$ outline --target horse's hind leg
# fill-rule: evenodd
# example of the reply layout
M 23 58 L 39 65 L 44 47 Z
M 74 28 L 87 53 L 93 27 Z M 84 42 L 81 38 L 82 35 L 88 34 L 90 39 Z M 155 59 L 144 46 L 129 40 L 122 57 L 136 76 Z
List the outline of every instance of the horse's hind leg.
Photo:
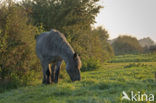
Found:
M 61 66 L 62 62 L 63 61 L 58 61 L 56 64 L 55 79 L 54 82 L 57 83 L 58 82 L 58 78 Z
M 50 82 L 50 73 L 51 75 L 48 65 L 48 63 L 44 62 L 40 63 L 42 64 L 43 75 L 43 79 L 42 83 L 45 84 L 50 84 L 51 80 Z

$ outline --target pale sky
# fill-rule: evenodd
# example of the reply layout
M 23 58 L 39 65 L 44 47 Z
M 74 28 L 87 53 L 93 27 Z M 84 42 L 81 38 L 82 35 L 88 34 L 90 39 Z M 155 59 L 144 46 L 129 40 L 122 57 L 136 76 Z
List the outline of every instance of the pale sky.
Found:
M 100 3 L 100 4 L 104 6 L 103 10 L 102 8 L 99 14 L 96 18 L 96 22 L 95 26 L 102 26 L 108 31 L 110 35 L 110 39 L 111 39 L 115 38 L 121 34 L 128 34 L 136 37 L 139 39 L 145 37 L 149 37 L 155 41 L 156 41 L 156 0 L 101 0 Z
M 134 36 L 140 39 L 144 37 L 149 37 L 153 40 L 156 41 L 156 0 L 100 0 L 100 4 L 105 7 L 101 9 L 100 12 L 96 18 L 96 22 L 98 22 L 93 26 L 97 27 L 98 26 L 102 26 L 108 31 L 110 35 L 110 39 L 116 38 L 117 37 L 122 34 L 126 34 Z M 18 1 L 22 1 L 20 0 L 15 0 Z

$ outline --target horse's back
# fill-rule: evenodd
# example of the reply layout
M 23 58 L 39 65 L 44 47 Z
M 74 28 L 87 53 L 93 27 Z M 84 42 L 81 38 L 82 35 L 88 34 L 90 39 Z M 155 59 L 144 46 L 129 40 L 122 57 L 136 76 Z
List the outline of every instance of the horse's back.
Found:
M 59 31 L 55 30 L 50 30 L 52 31 L 41 33 L 37 38 L 36 46 L 36 50 L 37 56 L 41 59 L 42 59 L 46 57 L 46 58 L 50 58 L 54 57 L 52 58 L 57 58 L 57 57 L 59 54 L 63 45 L 67 43 L 66 39 L 63 34 L 62 35 Z

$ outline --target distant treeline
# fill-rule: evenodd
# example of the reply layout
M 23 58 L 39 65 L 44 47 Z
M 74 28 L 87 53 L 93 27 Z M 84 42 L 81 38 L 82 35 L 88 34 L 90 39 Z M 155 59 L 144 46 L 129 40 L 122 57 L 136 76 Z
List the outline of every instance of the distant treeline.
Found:
M 156 52 L 156 46 L 154 42 L 155 41 L 152 41 L 149 37 L 147 38 L 143 38 L 145 39 L 138 40 L 134 37 L 126 35 L 121 35 L 123 36 L 120 36 L 117 38 L 111 41 L 109 41 L 113 48 L 115 53 L 115 55 L 131 54 L 135 54 L 146 53 L 151 53 Z
M 35 74 L 37 71 L 41 71 L 41 67 L 39 61 L 36 56 L 35 51 L 35 38 L 34 40 L 35 35 L 39 35 L 41 32 L 48 31 L 53 28 L 58 30 L 64 34 L 74 49 L 81 57 L 83 65 L 82 70 L 83 71 L 98 67 L 100 63 L 105 61 L 109 59 L 114 55 L 113 50 L 111 46 L 107 41 L 108 41 L 109 34 L 104 28 L 100 27 L 93 29 L 91 25 L 95 23 L 95 18 L 99 12 L 101 6 L 96 3 L 100 0 L 25 0 L 19 3 L 8 0 L 9 1 L 0 2 L 0 61 L 0 83 L 10 83 L 14 86 L 21 85 L 27 85 L 28 81 L 35 79 Z M 6 85 L 6 87 L 10 85 Z

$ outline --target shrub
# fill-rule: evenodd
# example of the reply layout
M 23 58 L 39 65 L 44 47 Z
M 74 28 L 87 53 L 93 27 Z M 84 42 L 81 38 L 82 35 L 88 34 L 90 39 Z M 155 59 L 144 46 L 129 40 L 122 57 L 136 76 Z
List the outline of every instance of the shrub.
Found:
M 11 87 L 11 84 L 12 82 L 14 86 L 12 87 L 16 87 L 21 85 L 25 85 L 34 78 L 33 70 L 35 70 L 39 69 L 37 65 L 38 64 L 39 64 L 35 55 L 35 48 L 34 50 L 35 44 L 34 35 L 36 34 L 38 30 L 37 27 L 33 26 L 29 23 L 28 24 L 28 19 L 27 14 L 22 7 L 21 7 L 16 4 L 12 3 L 9 5 L 5 5 L 0 7 L 0 32 L 0 77 L 0 81 L 3 85 L 2 81 L 4 84 L 8 83 Z
M 98 69 L 102 66 L 101 65 L 100 61 L 92 58 L 89 59 L 85 61 L 84 60 L 82 66 L 81 71 L 83 72 L 84 71 L 88 71 Z

